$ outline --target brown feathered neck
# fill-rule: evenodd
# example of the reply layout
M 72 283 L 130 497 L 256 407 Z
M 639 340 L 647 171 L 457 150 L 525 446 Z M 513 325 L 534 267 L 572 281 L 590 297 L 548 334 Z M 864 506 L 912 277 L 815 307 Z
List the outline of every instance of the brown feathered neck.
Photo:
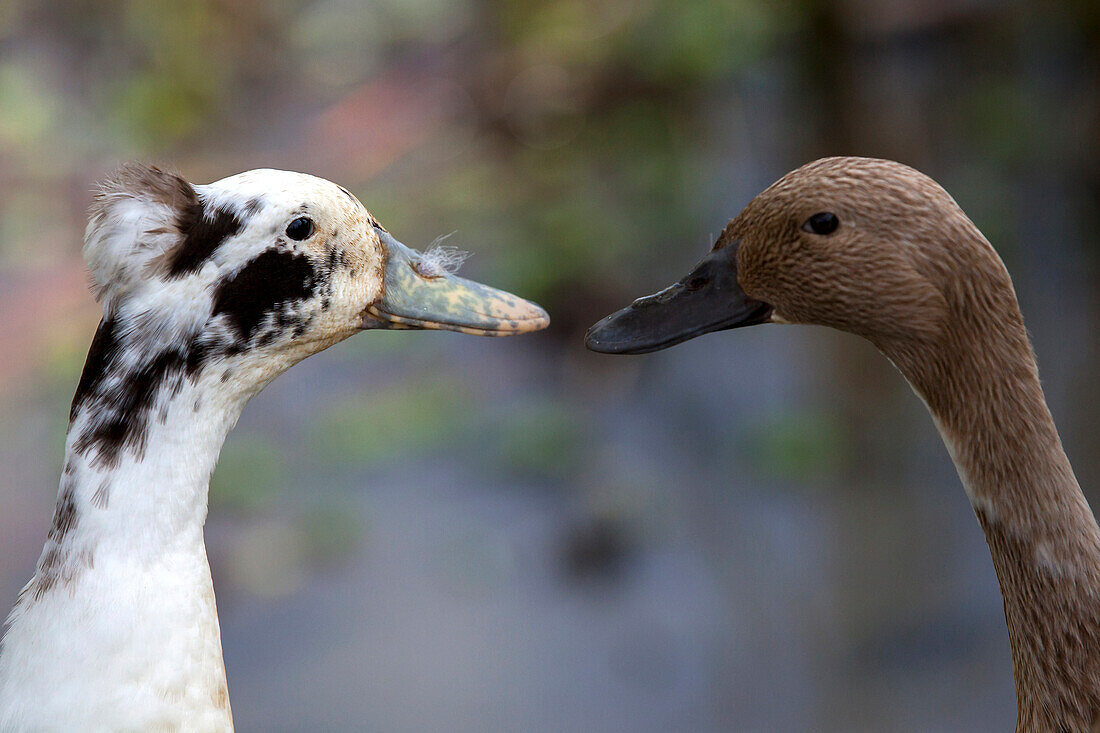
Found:
M 952 278 L 944 289 L 949 311 L 936 339 L 879 344 L 925 400 L 952 455 L 987 540 L 1003 594 L 1017 689 L 1019 731 L 1086 731 L 1100 725 L 1100 530 L 1070 466 L 1043 394 L 1033 353 L 1007 270 L 976 228 L 970 224 L 953 228 L 953 236 L 976 238 L 949 250 L 964 261 L 949 263 Z

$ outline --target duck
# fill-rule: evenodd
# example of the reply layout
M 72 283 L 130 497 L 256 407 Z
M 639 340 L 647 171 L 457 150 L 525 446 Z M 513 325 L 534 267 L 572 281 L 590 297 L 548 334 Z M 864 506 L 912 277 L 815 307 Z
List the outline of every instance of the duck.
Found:
M 0 648 L 0 730 L 232 730 L 233 724 L 214 591 L 203 535 L 210 477 L 224 441 L 249 399 L 294 364 L 362 331 L 431 329 L 485 336 L 507 336 L 545 329 L 550 319 L 541 307 L 517 296 L 456 276 L 454 250 L 420 252 L 399 243 L 346 188 L 312 175 L 269 169 L 252 170 L 201 186 L 155 166 L 127 165 L 106 180 L 94 198 L 82 250 L 102 313 L 72 402 L 56 506 L 41 556 L 9 615 Z
M 894 364 L 927 408 L 951 456 L 988 544 L 1004 601 L 1017 698 L 1017 732 L 1100 730 L 1100 529 L 1070 465 L 1040 385 L 1036 361 L 1008 270 L 992 246 L 949 194 L 931 178 L 898 162 L 860 157 L 832 157 L 811 162 L 787 174 L 756 196 L 724 229 L 710 251 L 683 279 L 604 318 L 587 331 L 584 342 L 591 351 L 613 354 L 640 354 L 660 350 L 706 333 L 767 323 L 824 325 L 866 338 Z

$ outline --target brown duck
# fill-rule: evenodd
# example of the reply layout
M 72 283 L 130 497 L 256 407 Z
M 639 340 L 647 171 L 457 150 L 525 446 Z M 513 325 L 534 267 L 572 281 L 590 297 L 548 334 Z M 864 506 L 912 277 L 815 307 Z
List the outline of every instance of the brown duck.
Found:
M 725 229 L 711 251 L 687 277 L 658 293 L 641 299 L 594 325 L 585 337 L 588 348 L 599 352 L 633 354 L 658 350 L 708 332 L 761 323 L 804 323 L 830 326 L 865 337 L 890 359 L 925 403 L 953 459 L 989 545 L 1003 596 L 1012 654 L 1018 704 L 1017 731 L 1100 731 L 1100 530 L 1070 466 L 1040 386 L 1036 363 L 1008 271 L 990 244 L 944 189 L 920 172 L 893 161 L 840 157 L 818 160 L 789 173 L 756 197 Z

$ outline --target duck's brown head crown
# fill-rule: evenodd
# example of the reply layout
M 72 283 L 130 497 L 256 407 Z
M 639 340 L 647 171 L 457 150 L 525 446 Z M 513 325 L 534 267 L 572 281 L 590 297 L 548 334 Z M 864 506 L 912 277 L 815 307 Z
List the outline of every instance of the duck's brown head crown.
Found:
M 749 296 L 773 305 L 775 320 L 826 325 L 863 335 L 874 341 L 934 336 L 942 327 L 963 287 L 976 268 L 1008 277 L 992 249 L 948 193 L 931 178 L 901 163 L 868 158 L 838 157 L 814 161 L 788 174 L 757 196 L 726 228 L 715 248 L 737 245 L 739 282 Z
M 769 321 L 825 325 L 862 335 L 888 351 L 893 342 L 934 339 L 975 294 L 974 281 L 992 277 L 1014 301 L 1007 273 L 990 245 L 945 190 L 927 176 L 898 162 L 858 157 L 836 157 L 817 160 L 787 174 L 754 198 L 726 227 L 711 252 L 690 275 L 657 295 L 642 299 L 594 326 L 587 339 L 590 349 L 632 354 L 669 346 L 705 332 Z

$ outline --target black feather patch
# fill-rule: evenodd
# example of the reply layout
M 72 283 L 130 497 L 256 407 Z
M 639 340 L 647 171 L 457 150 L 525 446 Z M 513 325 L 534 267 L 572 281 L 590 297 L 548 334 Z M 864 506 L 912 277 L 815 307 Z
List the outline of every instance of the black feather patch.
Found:
M 153 355 L 132 373 L 120 373 L 116 361 L 122 349 L 119 339 L 117 322 L 105 318 L 100 324 L 92 343 L 70 412 L 70 423 L 85 406 L 90 411 L 88 419 L 74 445 L 76 452 L 84 454 L 95 448 L 97 464 L 108 467 L 115 465 L 123 448 L 133 449 L 139 456 L 144 451 L 150 414 L 163 385 L 172 383 L 174 391 L 180 389 L 182 377 L 195 377 L 212 354 L 213 347 L 196 339 L 179 349 L 169 349 Z
M 220 284 L 216 289 L 213 308 L 213 315 L 225 314 L 243 342 L 248 342 L 266 315 L 285 306 L 311 297 L 318 282 L 318 275 L 308 257 L 300 253 L 272 248 L 265 251 L 251 261 L 233 276 Z
M 74 449 L 83 455 L 93 448 L 97 451 L 96 463 L 109 467 L 115 465 L 122 448 L 132 449 L 140 456 L 144 452 L 150 413 L 162 385 L 176 377 L 176 390 L 179 386 L 179 379 L 186 371 L 187 355 L 181 352 L 173 350 L 160 353 L 135 372 L 124 375 L 108 389 L 101 384 L 96 392 L 89 421 L 74 444 Z
M 62 481 L 51 528 L 49 532 L 49 538 L 53 540 L 58 544 L 63 544 L 66 536 L 76 524 L 77 516 L 75 501 L 75 480 L 70 476 L 65 476 Z
M 192 198 L 178 211 L 176 225 L 184 239 L 170 254 L 168 260 L 168 276 L 173 277 L 180 277 L 197 271 L 201 266 L 216 250 L 224 240 L 238 233 L 242 227 L 242 222 L 235 213 L 219 208 L 208 211 L 196 195 L 192 190 Z
M 108 319 L 102 319 L 91 344 L 70 410 L 70 423 L 75 418 L 79 408 L 90 394 L 94 391 L 105 376 L 109 365 L 118 355 L 120 345 L 115 330 L 115 321 Z

